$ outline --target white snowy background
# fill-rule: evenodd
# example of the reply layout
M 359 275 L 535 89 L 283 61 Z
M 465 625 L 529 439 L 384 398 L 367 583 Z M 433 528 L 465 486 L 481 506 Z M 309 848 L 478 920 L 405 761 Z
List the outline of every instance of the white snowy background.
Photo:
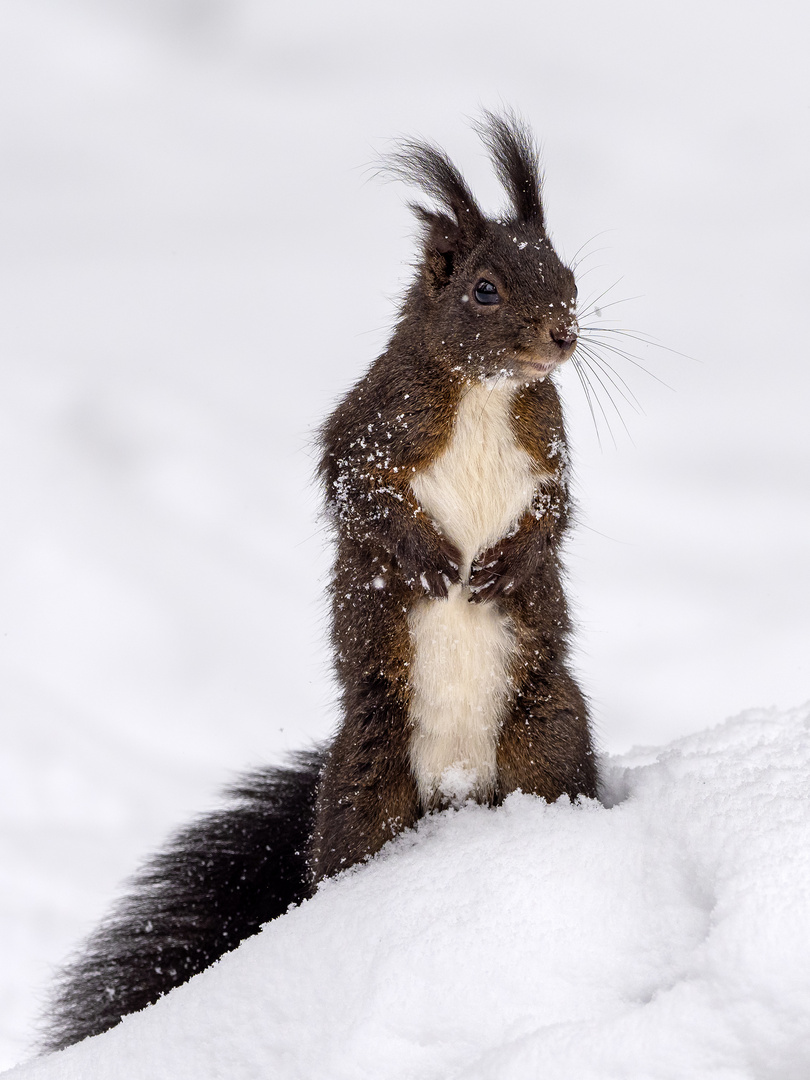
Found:
M 414 251 L 405 191 L 372 180 L 369 165 L 397 134 L 423 134 L 445 145 L 493 211 L 502 198 L 465 118 L 504 101 L 520 108 L 543 140 L 548 220 L 563 257 L 588 244 L 580 292 L 626 301 L 603 314 L 675 351 L 627 343 L 668 389 L 626 360 L 614 362 L 645 408 L 640 415 L 618 400 L 629 435 L 606 399 L 599 439 L 573 370 L 562 372 L 582 520 L 567 557 L 579 631 L 578 670 L 593 701 L 601 746 L 613 755 L 639 743 L 665 745 L 751 707 L 779 707 L 666 750 L 665 755 L 719 759 L 718 774 L 759 777 L 735 802 L 710 768 L 696 770 L 708 801 L 703 818 L 681 820 L 654 753 L 612 762 L 609 775 L 649 764 L 661 792 L 632 789 L 653 820 L 672 821 L 672 873 L 693 903 L 674 936 L 698 949 L 716 901 L 706 890 L 707 825 L 728 814 L 710 881 L 743 879 L 725 899 L 737 921 L 726 946 L 739 959 L 746 937 L 765 933 L 739 899 L 766 864 L 739 871 L 729 837 L 748 837 L 754 854 L 769 848 L 751 803 L 763 796 L 763 771 L 802 805 L 798 763 L 806 762 L 807 713 L 786 711 L 810 698 L 810 427 L 806 416 L 810 381 L 803 321 L 809 282 L 810 80 L 805 57 L 810 15 L 801 3 L 534 3 L 284 4 L 255 0 L 9 0 L 0 7 L 0 620 L 0 1068 L 26 1057 L 49 973 L 108 906 L 118 884 L 172 827 L 210 805 L 234 772 L 326 736 L 335 724 L 321 596 L 329 565 L 311 482 L 313 432 L 334 401 L 383 347 Z M 201 981 L 210 994 L 287 933 L 292 956 L 312 928 L 321 941 L 370 903 L 380 874 L 396 889 L 435 874 L 456 839 L 460 858 L 489 859 L 515 827 L 511 872 L 536 859 L 573 873 L 562 838 L 584 845 L 603 875 L 623 866 L 654 914 L 674 893 L 667 869 L 644 877 L 663 824 L 625 841 L 588 813 L 515 804 L 509 817 L 472 809 L 425 830 L 425 846 L 369 869 L 365 895 L 343 882 Z M 613 965 L 649 962 L 651 970 L 618 978 L 629 999 L 695 975 L 668 952 L 634 950 L 634 936 L 600 936 L 601 915 L 582 901 L 583 938 L 603 959 L 576 968 L 580 1012 L 566 1011 L 564 945 L 547 958 L 551 974 L 525 991 L 554 1023 L 606 1023 L 619 1014 L 598 993 Z M 735 1057 L 729 1040 L 710 1047 L 717 1077 L 808 1075 L 810 1056 L 784 1002 L 810 1002 L 807 985 L 780 987 L 774 973 L 751 1009 L 772 1008 L 757 1051 Z M 465 1072 L 466 1050 L 400 1075 L 526 1076 L 531 1068 L 502 1043 L 528 1035 L 519 1008 L 480 1037 L 494 1058 Z M 383 1076 L 385 1040 L 360 1005 L 353 1034 L 360 1076 Z M 807 853 L 780 846 L 781 872 L 807 900 Z M 543 879 L 540 917 L 553 920 L 572 900 Z M 770 827 L 791 838 L 789 800 L 772 796 Z M 773 946 L 810 970 L 807 933 Z M 720 959 L 706 986 L 729 990 L 737 969 Z M 745 748 L 780 746 L 777 765 L 745 762 Z M 471 1046 L 457 1020 L 445 1014 L 449 1046 Z M 592 1028 L 571 1036 L 603 1054 Z M 289 1060 L 290 1077 L 325 1067 Z M 686 1034 L 662 1021 L 671 1041 L 682 1050 Z M 626 1038 L 651 1046 L 644 1029 L 631 1025 Z M 415 1021 L 405 1036 L 440 1039 Z M 733 1024 L 758 1030 L 742 1006 Z M 606 814 L 631 816 L 632 799 Z

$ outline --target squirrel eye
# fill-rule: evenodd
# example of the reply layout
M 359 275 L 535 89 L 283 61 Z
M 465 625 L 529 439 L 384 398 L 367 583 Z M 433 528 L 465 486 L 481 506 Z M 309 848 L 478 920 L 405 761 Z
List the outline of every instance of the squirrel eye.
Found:
M 484 279 L 480 279 L 475 286 L 474 291 L 475 300 L 482 305 L 492 305 L 500 303 L 500 297 L 496 286 L 490 282 Z

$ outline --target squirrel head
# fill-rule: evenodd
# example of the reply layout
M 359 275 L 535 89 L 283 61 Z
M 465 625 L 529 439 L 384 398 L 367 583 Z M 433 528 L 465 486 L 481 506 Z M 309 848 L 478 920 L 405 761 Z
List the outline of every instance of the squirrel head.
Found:
M 485 217 L 461 174 L 441 149 L 427 142 L 405 141 L 386 162 L 397 177 L 416 184 L 438 204 L 438 210 L 412 205 L 423 226 L 423 256 L 410 296 L 417 306 L 430 355 L 448 362 L 451 371 L 467 378 L 510 376 L 527 381 L 544 378 L 573 354 L 577 342 L 576 287 L 573 272 L 559 259 L 545 231 L 538 152 L 528 128 L 512 113 L 501 116 L 487 112 L 475 128 L 487 146 L 499 178 L 510 199 L 509 213 L 499 220 Z

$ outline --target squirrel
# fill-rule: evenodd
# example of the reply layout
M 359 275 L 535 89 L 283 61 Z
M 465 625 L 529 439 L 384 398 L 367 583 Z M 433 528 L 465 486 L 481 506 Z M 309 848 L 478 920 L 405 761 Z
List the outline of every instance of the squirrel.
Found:
M 512 206 L 503 220 L 487 218 L 447 154 L 429 142 L 405 140 L 386 163 L 395 176 L 419 186 L 435 207 L 412 206 L 422 226 L 422 256 L 388 346 L 327 419 L 320 432 L 320 478 L 337 548 L 330 588 L 334 660 L 341 697 L 341 725 L 329 747 L 297 755 L 287 767 L 270 767 L 246 776 L 230 791 L 231 804 L 185 828 L 139 872 L 126 896 L 64 971 L 52 998 L 42 1049 L 55 1050 L 107 1029 L 185 981 L 315 890 L 319 882 L 369 858 L 425 814 L 471 800 L 495 806 L 517 789 L 547 799 L 597 796 L 597 772 L 586 701 L 568 667 L 569 619 L 559 549 L 570 520 L 569 461 L 560 399 L 551 376 L 575 351 L 578 335 L 575 276 L 555 252 L 546 233 L 537 148 L 527 127 L 515 115 L 486 113 L 477 127 Z

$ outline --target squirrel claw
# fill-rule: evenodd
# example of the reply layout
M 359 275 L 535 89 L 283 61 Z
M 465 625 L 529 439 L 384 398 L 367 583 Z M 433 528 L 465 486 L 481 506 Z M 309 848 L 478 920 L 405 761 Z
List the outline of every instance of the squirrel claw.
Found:
M 447 597 L 448 593 L 448 585 L 446 575 L 439 571 L 431 570 L 420 574 L 419 580 L 426 594 L 433 599 L 442 599 Z
M 405 545 L 395 552 L 394 556 L 405 581 L 409 588 L 432 599 L 447 599 L 450 585 L 460 582 L 459 564 L 461 560 L 460 552 L 450 541 L 438 534 L 434 534 L 434 541 L 421 547 Z
M 506 596 L 512 593 L 517 583 L 511 564 L 512 544 L 502 542 L 497 546 L 482 552 L 472 564 L 469 585 L 471 591 L 470 602 L 478 603 L 500 596 Z

